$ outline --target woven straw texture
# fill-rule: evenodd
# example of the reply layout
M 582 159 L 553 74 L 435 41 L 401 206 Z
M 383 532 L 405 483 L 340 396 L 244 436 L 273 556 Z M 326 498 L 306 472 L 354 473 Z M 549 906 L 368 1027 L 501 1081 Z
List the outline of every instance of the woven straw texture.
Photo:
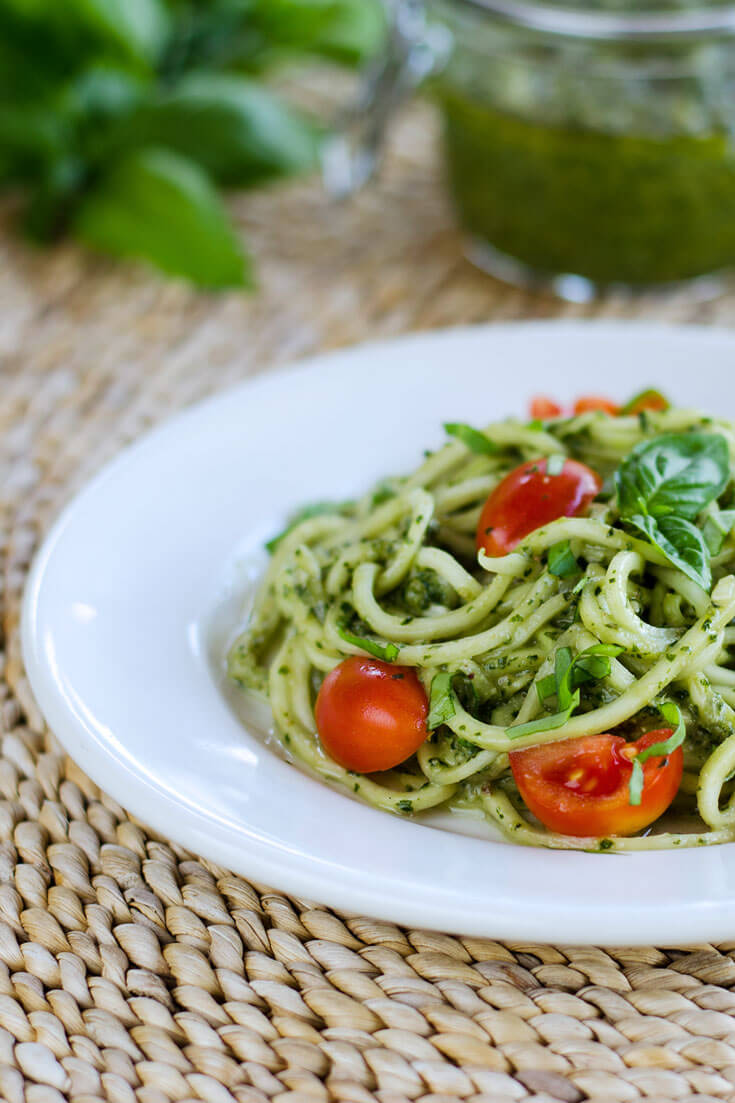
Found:
M 258 296 L 205 297 L 132 269 L 91 260 L 68 246 L 41 257 L 0 235 L 0 557 L 4 660 L 0 660 L 0 1097 L 10 1103 L 164 1102 L 194 1099 L 214 1103 L 318 1100 L 443 1103 L 447 1101 L 708 1100 L 735 1100 L 735 944 L 679 949 L 599 949 L 510 944 L 408 930 L 362 917 L 349 917 L 243 880 L 149 833 L 66 758 L 32 701 L 23 671 L 18 638 L 19 603 L 28 563 L 50 521 L 78 486 L 126 442 L 181 407 L 255 372 L 320 349 L 415 329 L 468 322 L 558 315 L 643 316 L 677 321 L 728 322 L 734 317 L 735 293 L 705 306 L 679 298 L 607 301 L 578 308 L 508 289 L 475 272 L 463 260 L 440 184 L 431 115 L 415 106 L 401 120 L 381 182 L 350 205 L 334 208 L 314 181 L 235 200 L 232 209 L 258 258 L 261 286 Z

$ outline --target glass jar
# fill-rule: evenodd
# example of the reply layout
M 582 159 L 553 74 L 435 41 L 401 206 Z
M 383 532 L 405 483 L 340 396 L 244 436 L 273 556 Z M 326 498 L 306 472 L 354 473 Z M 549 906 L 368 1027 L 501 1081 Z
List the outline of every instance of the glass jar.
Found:
M 722 271 L 735 263 L 735 6 L 714 3 L 707 6 L 649 0 L 647 12 L 636 11 L 633 0 L 608 0 L 595 6 L 502 0 L 413 0 L 394 5 L 395 24 L 390 48 L 379 73 L 373 75 L 361 118 L 379 136 L 376 117 L 386 118 L 394 101 L 410 86 L 425 78 L 442 111 L 448 180 L 472 260 L 513 282 L 550 281 L 563 292 L 616 284 L 663 285 Z

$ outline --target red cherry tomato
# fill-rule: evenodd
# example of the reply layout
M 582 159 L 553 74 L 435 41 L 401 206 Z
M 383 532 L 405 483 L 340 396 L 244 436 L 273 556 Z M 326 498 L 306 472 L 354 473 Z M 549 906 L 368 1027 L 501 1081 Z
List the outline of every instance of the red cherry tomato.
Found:
M 594 411 L 602 411 L 612 416 L 617 416 L 620 412 L 620 405 L 603 396 L 591 395 L 579 397 L 574 405 L 574 414 L 577 415 L 587 412 Z
M 602 481 L 592 469 L 577 461 L 566 459 L 559 475 L 547 475 L 547 460 L 544 458 L 522 464 L 507 475 L 490 494 L 483 508 L 477 528 L 477 546 L 491 556 L 501 556 L 507 554 L 531 532 L 563 516 L 575 516 L 583 513 L 601 489 Z
M 427 737 L 428 700 L 413 668 L 393 665 L 373 658 L 351 657 L 343 661 L 326 676 L 317 696 L 315 714 L 318 733 L 324 750 L 338 763 L 348 769 L 363 773 L 387 770 L 403 762 L 418 749 Z
M 648 826 L 660 816 L 671 803 L 679 788 L 683 767 L 682 749 L 678 748 L 669 755 L 650 758 L 642 765 L 644 781 L 640 805 L 630 805 L 629 790 L 633 758 L 648 746 L 666 740 L 672 733 L 672 729 L 661 729 L 645 734 L 634 743 L 627 743 L 622 737 L 609 734 L 594 735 L 515 751 L 509 755 L 511 769 L 522 797 L 531 812 L 550 830 L 574 836 L 630 835 Z
M 563 411 L 562 407 L 555 401 L 547 396 L 539 395 L 532 398 L 529 405 L 529 413 L 531 418 L 535 420 L 548 420 L 562 416 Z

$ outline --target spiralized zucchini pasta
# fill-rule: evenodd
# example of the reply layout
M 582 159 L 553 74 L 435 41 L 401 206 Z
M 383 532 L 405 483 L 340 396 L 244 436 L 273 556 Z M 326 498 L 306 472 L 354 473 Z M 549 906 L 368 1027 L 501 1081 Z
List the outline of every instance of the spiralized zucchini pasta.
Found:
M 257 592 L 247 627 L 228 653 L 228 674 L 243 690 L 268 696 L 276 735 L 287 754 L 324 779 L 386 812 L 409 817 L 437 807 L 488 819 L 517 843 L 603 852 L 703 845 L 735 840 L 735 423 L 671 406 L 658 391 L 645 391 L 621 408 L 607 399 L 586 396 L 567 411 L 547 397 L 533 400 L 530 420 L 506 419 L 481 429 L 458 423 L 446 424 L 447 442 L 407 475 L 388 478 L 355 501 L 308 505 L 269 546 L 270 564 Z

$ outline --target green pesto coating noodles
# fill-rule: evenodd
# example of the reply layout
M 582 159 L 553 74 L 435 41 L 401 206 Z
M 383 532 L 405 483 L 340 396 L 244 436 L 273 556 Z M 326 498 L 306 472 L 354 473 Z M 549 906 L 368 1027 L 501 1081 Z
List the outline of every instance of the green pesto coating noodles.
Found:
M 410 475 L 390 479 L 358 501 L 297 523 L 278 543 L 257 594 L 247 627 L 228 655 L 228 673 L 243 688 L 269 697 L 277 736 L 288 753 L 318 775 L 383 810 L 406 815 L 437 807 L 484 816 L 521 844 L 612 851 L 703 845 L 735 839 L 735 639 L 735 541 L 730 533 L 712 560 L 713 585 L 709 593 L 621 522 L 610 477 L 639 442 L 667 433 L 716 432 L 727 440 L 732 466 L 735 455 L 735 425 L 679 409 L 614 418 L 598 411 L 548 423 L 541 430 L 509 419 L 483 430 L 496 449 L 475 453 L 460 440 L 450 440 Z M 675 699 L 686 721 L 685 773 L 676 803 L 699 815 L 700 831 L 657 833 L 625 839 L 580 839 L 548 833 L 525 814 L 510 772 L 508 751 L 616 729 L 631 737 L 660 726 L 657 703 Z M 366 653 L 345 635 L 388 647 L 398 664 L 414 667 L 428 695 L 435 675 L 449 673 L 455 708 L 407 764 L 381 775 L 361 776 L 334 763 L 320 746 L 314 719 L 314 700 L 323 676 L 347 656 Z M 567 455 L 593 466 L 607 482 L 586 517 L 562 518 L 533 532 L 510 554 L 495 559 L 476 552 L 474 536 L 483 504 L 497 483 L 524 460 Z M 566 647 L 574 657 L 601 644 L 614 646 L 599 675 L 580 686 L 581 703 L 562 725 L 515 736 L 513 728 L 543 719 L 553 710 L 538 688 L 554 672 L 557 653 Z M 580 569 L 559 577 L 548 568 L 548 549 L 566 541 Z

